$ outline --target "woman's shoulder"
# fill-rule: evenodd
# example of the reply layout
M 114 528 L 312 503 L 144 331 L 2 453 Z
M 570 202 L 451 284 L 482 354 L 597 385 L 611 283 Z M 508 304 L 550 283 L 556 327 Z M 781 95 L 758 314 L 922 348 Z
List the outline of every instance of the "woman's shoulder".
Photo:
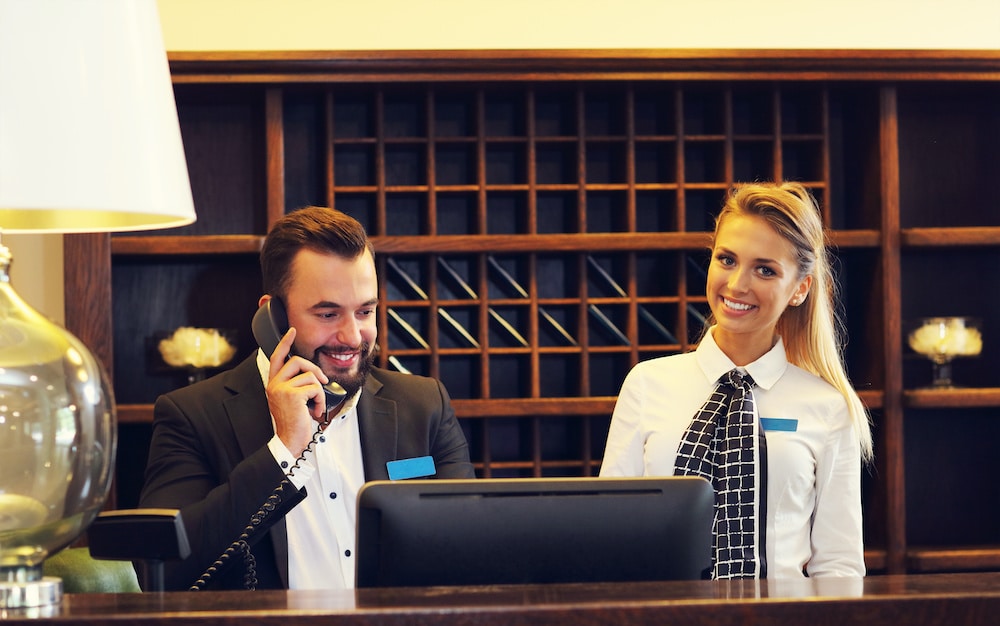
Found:
M 797 388 L 802 390 L 803 395 L 807 393 L 811 395 L 816 394 L 821 396 L 830 395 L 840 396 L 839 391 L 831 384 L 819 376 L 805 369 L 788 362 L 787 368 L 780 380 L 783 384 L 793 385 Z
M 779 381 L 781 389 L 792 394 L 806 404 L 822 409 L 821 413 L 827 415 L 848 414 L 848 402 L 837 388 L 817 375 L 793 364 L 789 363 L 785 372 Z

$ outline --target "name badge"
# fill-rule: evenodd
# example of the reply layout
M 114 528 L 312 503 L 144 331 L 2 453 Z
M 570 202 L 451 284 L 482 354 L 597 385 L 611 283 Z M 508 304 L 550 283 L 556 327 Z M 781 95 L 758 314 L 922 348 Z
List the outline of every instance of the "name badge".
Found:
M 425 456 L 391 461 L 386 464 L 388 475 L 390 480 L 400 480 L 431 476 L 435 474 L 436 470 L 432 456 Z
M 769 431 L 784 432 L 797 432 L 798 419 L 780 418 L 767 418 L 761 417 L 760 419 L 761 425 L 765 432 Z

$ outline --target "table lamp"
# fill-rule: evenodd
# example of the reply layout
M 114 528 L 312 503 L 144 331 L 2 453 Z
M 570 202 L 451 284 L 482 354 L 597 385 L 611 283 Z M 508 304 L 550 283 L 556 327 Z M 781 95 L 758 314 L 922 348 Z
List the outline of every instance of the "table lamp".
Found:
M 194 222 L 195 214 L 156 0 L 0 0 L 0 231 L 22 233 L 113 232 L 172 227 Z M 41 575 L 44 560 L 81 536 L 103 507 L 111 484 L 117 441 L 114 394 L 100 363 L 78 339 L 31 308 L 15 292 L 9 281 L 10 252 L 0 243 L 0 609 L 53 606 L 62 600 L 62 580 Z

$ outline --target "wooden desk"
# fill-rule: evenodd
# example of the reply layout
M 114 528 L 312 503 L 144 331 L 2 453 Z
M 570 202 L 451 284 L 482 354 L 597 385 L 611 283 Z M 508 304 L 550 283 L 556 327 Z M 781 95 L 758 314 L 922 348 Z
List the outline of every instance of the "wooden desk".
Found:
M 48 611 L 0 611 L 4 624 L 37 624 L 39 616 L 52 623 L 90 625 L 102 624 L 243 625 L 307 626 L 333 623 L 360 626 L 431 623 L 438 625 L 583 624 L 711 624 L 715 626 L 750 623 L 805 624 L 812 626 L 852 624 L 907 626 L 930 624 L 996 624 L 1000 613 L 1000 573 L 868 577 L 862 580 L 743 581 L 511 586 L 407 589 L 368 589 L 342 592 L 282 591 L 179 592 L 136 594 L 67 594 L 61 606 Z

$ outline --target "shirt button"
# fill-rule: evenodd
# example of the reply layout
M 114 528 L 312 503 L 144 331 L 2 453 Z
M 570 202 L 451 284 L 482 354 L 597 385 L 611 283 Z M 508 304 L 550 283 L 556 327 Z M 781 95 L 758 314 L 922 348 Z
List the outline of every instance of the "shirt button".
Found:
M 321 443 L 325 442 L 325 436 L 320 436 L 319 440 Z
M 351 550 L 347 549 L 349 550 L 345 550 L 345 557 L 350 557 L 351 555 Z
M 337 493 L 335 492 L 331 492 L 329 495 L 330 499 L 336 499 L 337 497 Z
M 288 467 L 288 462 L 286 461 L 282 461 L 280 464 L 280 466 L 284 469 Z

